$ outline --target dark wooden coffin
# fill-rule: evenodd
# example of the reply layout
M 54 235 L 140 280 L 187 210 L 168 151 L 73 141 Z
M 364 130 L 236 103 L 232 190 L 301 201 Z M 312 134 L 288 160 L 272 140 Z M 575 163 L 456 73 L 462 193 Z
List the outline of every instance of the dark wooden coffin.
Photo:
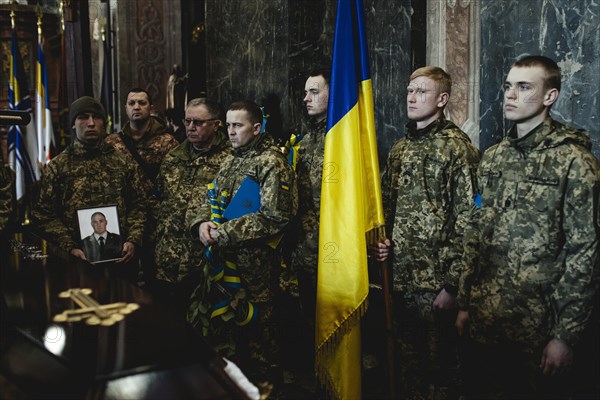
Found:
M 189 325 L 175 317 L 167 307 L 156 301 L 150 293 L 120 278 L 118 266 L 95 266 L 52 250 L 45 242 L 32 235 L 19 234 L 3 239 L 0 245 L 0 290 L 0 398 L 158 399 L 237 399 L 246 397 L 223 371 L 224 363 Z M 76 310 L 82 307 L 71 299 L 58 297 L 60 293 L 77 288 L 91 289 L 89 296 L 101 305 L 120 303 L 140 306 L 110 326 L 90 325 L 86 321 L 56 322 L 55 317 L 67 310 Z

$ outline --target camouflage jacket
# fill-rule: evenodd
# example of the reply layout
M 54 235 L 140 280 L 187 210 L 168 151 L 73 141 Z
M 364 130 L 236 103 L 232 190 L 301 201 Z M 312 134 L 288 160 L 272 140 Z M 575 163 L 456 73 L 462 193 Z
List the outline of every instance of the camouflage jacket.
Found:
M 407 124 L 406 136 L 392 146 L 382 178 L 382 193 L 387 232 L 392 241 L 393 284 L 396 291 L 425 291 L 438 292 L 443 288 L 455 295 L 461 271 L 462 237 L 465 222 L 474 195 L 475 173 L 481 153 L 471 145 L 469 137 L 451 122 L 442 117 L 424 129 L 417 130 L 414 122 Z
M 578 340 L 592 309 L 592 299 L 597 286 L 599 263 L 599 219 L 600 164 L 590 151 L 591 143 L 585 133 L 547 118 L 543 124 L 521 139 L 517 139 L 514 127 L 502 142 L 486 150 L 478 170 L 478 179 L 482 199 L 481 208 L 474 208 L 465 248 L 466 263 L 458 299 L 460 307 L 470 310 L 471 335 L 478 341 L 493 342 L 508 340 L 539 351 L 552 338 L 558 338 L 573 346 Z
M 160 165 L 167 153 L 179 145 L 176 139 L 166 131 L 166 127 L 156 117 L 151 117 L 148 129 L 139 141 L 134 141 L 135 147 L 140 157 L 146 162 L 146 169 L 142 168 L 144 179 L 144 184 L 149 194 L 151 194 L 160 168 Z M 131 155 L 124 141 L 125 136 L 131 138 L 131 129 L 129 123 L 119 132 L 109 135 L 106 139 L 107 142 L 115 147 L 121 153 Z
M 141 174 L 137 166 L 106 143 L 101 143 L 100 148 L 87 148 L 80 141 L 76 141 L 48 163 L 43 172 L 38 200 L 32 214 L 35 223 L 47 239 L 57 243 L 62 249 L 69 251 L 74 248 L 80 248 L 80 234 L 78 228 L 77 209 L 83 208 L 116 204 L 119 216 L 120 234 L 126 240 L 141 246 L 146 219 L 147 197 L 143 187 Z
M 192 147 L 190 142 L 186 140 L 179 146 L 168 153 L 164 159 L 157 180 L 157 186 L 162 198 L 160 206 L 157 237 L 156 258 L 158 268 L 157 277 L 168 282 L 178 282 L 200 265 L 204 249 L 200 241 L 189 236 L 186 227 L 185 221 L 186 213 L 197 215 L 200 207 L 207 196 L 207 185 L 212 182 L 222 163 L 231 153 L 231 145 L 227 136 L 223 131 L 219 131 L 214 143 L 207 149 L 200 151 L 195 151 Z
M 167 132 L 164 124 L 158 118 L 151 116 L 148 129 L 139 141 L 134 141 L 131 135 L 131 128 L 128 122 L 120 132 L 109 135 L 105 140 L 123 154 L 130 156 L 132 161 L 140 166 L 144 187 L 148 196 L 148 219 L 146 227 L 146 237 L 147 245 L 154 247 L 156 240 L 158 217 L 160 205 L 159 193 L 156 184 L 156 178 L 159 172 L 160 166 L 167 153 L 179 145 L 179 143 L 172 135 Z M 126 145 L 125 141 L 132 142 L 143 163 L 140 163 L 131 153 Z
M 6 230 L 10 224 L 13 213 L 13 180 L 12 171 L 8 167 L 0 165 L 0 234 Z
M 292 267 L 296 270 L 307 270 L 316 275 L 318 263 L 318 250 L 321 188 L 322 184 L 322 175 L 324 156 L 324 147 L 326 132 L 326 119 L 315 124 L 311 124 L 300 143 L 297 168 L 299 205 L 298 216 L 294 228 L 289 234 L 298 235 L 293 240 Z
M 220 225 L 217 231 L 217 246 L 222 252 L 224 258 L 236 264 L 244 287 L 248 290 L 251 301 L 260 302 L 272 300 L 279 283 L 280 261 L 279 254 L 266 243 L 282 233 L 288 224 L 296 214 L 298 205 L 297 191 L 295 174 L 282 153 L 275 145 L 270 135 L 265 133 L 249 144 L 233 151 L 233 157 L 226 160 L 215 178 L 218 195 L 227 190 L 230 199 L 235 195 L 243 180 L 248 177 L 259 183 L 260 207 L 258 212 L 247 214 L 235 219 L 227 221 Z M 197 215 L 188 217 L 190 233 L 198 237 L 198 224 L 207 220 L 210 213 L 210 207 L 207 199 Z

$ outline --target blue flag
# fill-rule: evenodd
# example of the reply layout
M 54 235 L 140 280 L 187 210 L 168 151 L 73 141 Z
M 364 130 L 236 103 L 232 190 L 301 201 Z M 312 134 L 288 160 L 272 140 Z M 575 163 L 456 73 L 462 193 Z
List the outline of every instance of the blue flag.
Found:
M 16 198 L 20 199 L 25 193 L 27 185 L 40 179 L 40 170 L 37 162 L 38 150 L 34 119 L 32 115 L 31 122 L 26 126 L 11 126 L 9 130 L 8 144 L 9 160 L 9 166 L 15 172 L 16 178 L 15 184 L 16 194 Z M 12 36 L 10 61 L 9 98 L 9 109 L 15 110 L 25 111 L 32 114 L 32 108 L 30 95 L 24 67 L 17 44 L 16 34 L 13 28 Z

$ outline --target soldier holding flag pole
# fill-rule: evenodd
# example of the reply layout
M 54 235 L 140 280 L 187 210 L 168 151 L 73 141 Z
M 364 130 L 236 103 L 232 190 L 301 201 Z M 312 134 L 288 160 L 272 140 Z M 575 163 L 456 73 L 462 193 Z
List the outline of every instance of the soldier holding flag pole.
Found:
M 367 261 L 367 243 L 384 239 L 384 223 L 375 132 L 371 77 L 369 68 L 362 0 L 339 0 L 338 5 L 335 30 L 324 155 L 319 228 L 319 250 L 317 279 L 316 332 L 316 369 L 318 379 L 335 399 L 361 398 L 361 372 L 360 321 L 367 308 L 369 287 Z

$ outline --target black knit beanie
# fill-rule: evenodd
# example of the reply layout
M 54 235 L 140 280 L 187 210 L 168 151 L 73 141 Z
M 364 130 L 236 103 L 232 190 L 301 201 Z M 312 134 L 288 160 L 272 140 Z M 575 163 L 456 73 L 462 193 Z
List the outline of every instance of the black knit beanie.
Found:
M 100 116 L 106 122 L 106 115 L 105 110 L 101 103 L 95 99 L 91 97 L 87 96 L 83 96 L 76 100 L 72 103 L 69 111 L 69 115 L 70 125 L 73 126 L 75 118 L 79 115 L 85 113 L 93 113 Z

